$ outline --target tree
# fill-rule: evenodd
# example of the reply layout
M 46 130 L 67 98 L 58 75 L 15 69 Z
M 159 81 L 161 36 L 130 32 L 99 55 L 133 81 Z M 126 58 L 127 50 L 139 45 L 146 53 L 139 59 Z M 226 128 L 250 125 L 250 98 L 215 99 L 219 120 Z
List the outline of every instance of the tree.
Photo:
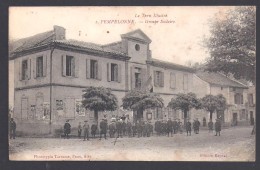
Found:
M 163 99 L 157 94 L 139 90 L 133 90 L 126 94 L 126 96 L 122 99 L 123 105 L 122 103 L 123 109 L 124 109 L 136 111 L 138 112 L 142 115 L 144 110 L 147 109 L 151 108 L 155 108 L 159 107 L 160 108 L 164 107 Z
M 94 111 L 94 116 L 97 123 L 98 121 L 98 112 L 101 111 L 113 111 L 117 109 L 118 107 L 117 105 L 118 101 L 115 95 L 111 93 L 111 90 L 107 88 L 101 87 L 95 87 L 91 86 L 82 91 L 84 92 L 83 97 L 82 103 L 85 108 L 90 110 L 93 111 Z
M 190 92 L 190 93 L 185 94 L 183 93 L 179 93 L 176 98 L 172 98 L 168 105 L 168 107 L 173 108 L 171 109 L 179 110 L 183 111 L 184 115 L 184 123 L 186 124 L 187 117 L 187 113 L 193 108 L 198 109 L 201 107 L 201 104 L 199 99 L 197 99 L 196 94 Z
M 202 108 L 207 111 L 210 112 L 210 120 L 212 120 L 212 116 L 215 111 L 224 110 L 225 110 L 226 106 L 226 100 L 224 96 L 220 94 L 216 96 L 209 94 L 211 95 L 207 95 L 202 98 L 201 101 Z
M 210 30 L 211 36 L 205 40 L 205 45 L 209 50 L 210 56 L 208 59 L 206 66 L 207 66 L 206 70 L 214 72 L 221 72 L 227 75 L 231 74 L 237 79 L 245 79 L 255 84 L 255 78 L 256 56 L 256 12 L 255 7 L 251 6 L 244 6 L 240 7 L 237 7 L 233 10 L 229 10 L 226 14 L 216 15 L 212 22 L 210 26 Z

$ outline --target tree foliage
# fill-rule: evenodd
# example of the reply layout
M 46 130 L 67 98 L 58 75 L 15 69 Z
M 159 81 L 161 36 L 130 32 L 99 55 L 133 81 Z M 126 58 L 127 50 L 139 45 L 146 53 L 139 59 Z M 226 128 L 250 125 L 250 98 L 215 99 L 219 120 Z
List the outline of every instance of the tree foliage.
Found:
M 189 92 L 191 93 L 184 94 L 186 93 L 179 93 L 176 98 L 172 98 L 168 105 L 168 107 L 169 107 L 176 110 L 181 110 L 185 113 L 187 113 L 190 109 L 194 108 L 199 109 L 201 106 L 201 104 L 199 100 L 196 96 L 196 94 Z
M 124 109 L 131 110 L 144 110 L 150 108 L 154 108 L 158 107 L 161 108 L 164 106 L 163 99 L 157 94 L 144 91 L 138 90 L 133 90 L 126 94 L 126 95 L 122 100 L 123 104 L 122 105 Z
M 118 101 L 115 95 L 111 93 L 111 90 L 107 88 L 101 87 L 95 87 L 91 86 L 82 91 L 84 92 L 83 97 L 82 103 L 85 108 L 94 111 L 113 111 L 117 109 L 118 107 L 117 105 Z
M 201 101 L 202 108 L 207 111 L 210 112 L 210 119 L 212 119 L 212 115 L 215 111 L 220 110 L 225 110 L 226 106 L 226 98 L 222 95 L 220 94 L 215 96 L 213 95 L 207 95 L 202 98 Z
M 255 83 L 256 49 L 256 12 L 255 7 L 249 6 L 243 6 L 241 7 L 237 7 L 233 10 L 229 10 L 226 14 L 222 14 L 216 15 L 211 24 L 210 29 L 211 36 L 205 41 L 205 45 L 208 47 L 210 55 L 207 62 L 207 66 L 206 70 L 216 72 L 221 72 L 227 75 L 231 74 L 237 79 L 245 79 L 254 83 Z

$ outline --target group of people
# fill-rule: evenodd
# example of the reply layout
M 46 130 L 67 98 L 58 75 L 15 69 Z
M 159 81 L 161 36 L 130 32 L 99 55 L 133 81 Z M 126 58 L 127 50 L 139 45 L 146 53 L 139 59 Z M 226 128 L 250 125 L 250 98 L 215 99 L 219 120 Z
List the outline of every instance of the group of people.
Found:
M 109 125 L 107 119 L 103 119 L 99 124 L 99 137 L 100 141 L 103 135 L 106 140 L 107 138 L 107 131 L 110 138 L 117 138 L 125 136 L 132 137 L 150 137 L 153 133 L 153 128 L 159 136 L 163 135 L 172 136 L 177 133 L 181 133 L 186 129 L 187 136 L 191 136 L 192 127 L 195 134 L 199 134 L 200 124 L 199 120 L 195 119 L 192 124 L 188 119 L 184 126 L 180 119 L 175 119 L 172 121 L 169 117 L 168 121 L 159 120 L 155 122 L 155 129 L 150 121 L 144 121 L 143 119 L 137 120 L 136 124 L 129 121 L 125 122 L 125 121 L 119 118 L 112 118 Z M 89 134 L 91 133 L 92 138 L 95 138 L 98 130 L 98 124 L 95 122 L 90 126 L 87 119 L 82 127 L 80 121 L 78 127 L 78 138 L 82 138 L 81 137 L 83 131 L 83 136 L 84 140 L 89 140 Z M 69 138 L 70 131 L 71 127 L 68 120 L 67 121 L 64 126 L 65 138 Z M 215 126 L 216 136 L 219 135 L 220 137 L 221 125 L 221 121 L 216 118 Z M 208 123 L 209 132 L 213 132 L 214 124 L 211 119 Z
M 184 129 L 186 129 L 187 135 L 187 136 L 192 134 L 191 133 L 192 127 L 193 127 L 195 135 L 196 134 L 200 133 L 199 132 L 200 123 L 198 119 L 194 120 L 193 125 L 188 119 L 184 127 L 183 123 L 179 120 L 181 119 L 175 119 L 172 121 L 169 117 L 168 121 L 156 121 L 155 124 L 155 131 L 156 131 L 158 135 L 164 135 L 173 136 L 173 134 L 180 133 L 182 134 Z

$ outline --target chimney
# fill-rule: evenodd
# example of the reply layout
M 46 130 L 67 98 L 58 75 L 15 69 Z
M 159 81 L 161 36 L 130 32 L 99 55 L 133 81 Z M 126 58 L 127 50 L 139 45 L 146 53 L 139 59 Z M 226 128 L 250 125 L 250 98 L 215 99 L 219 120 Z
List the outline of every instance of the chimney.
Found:
M 62 28 L 64 27 L 54 25 L 55 40 L 62 40 L 66 39 L 66 35 L 65 32 L 66 32 L 65 28 Z

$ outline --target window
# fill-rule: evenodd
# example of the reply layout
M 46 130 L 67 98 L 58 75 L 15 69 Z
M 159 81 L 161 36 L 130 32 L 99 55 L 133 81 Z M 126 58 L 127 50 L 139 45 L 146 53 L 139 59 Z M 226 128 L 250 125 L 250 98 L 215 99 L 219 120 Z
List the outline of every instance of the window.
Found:
M 170 76 L 170 87 L 172 88 L 176 88 L 176 77 L 174 73 L 171 73 Z
M 223 87 L 221 87 L 221 90 L 223 90 Z
M 140 45 L 138 44 L 135 45 L 135 50 L 138 51 L 140 50 Z
M 75 60 L 73 56 L 66 56 L 66 76 L 75 76 L 74 69 L 75 71 Z
M 112 62 L 111 67 L 111 81 L 118 81 L 118 65 L 117 64 L 113 64 Z
M 234 96 L 234 100 L 235 104 L 243 104 L 243 94 L 239 93 L 236 93 Z
M 22 60 L 22 80 L 24 80 L 28 79 L 28 60 L 24 60 L 23 62 Z
M 135 73 L 135 88 L 141 88 L 141 73 Z
M 163 117 L 163 115 L 162 108 L 156 108 L 155 110 L 154 119 L 162 119 Z
M 158 87 L 163 87 L 164 85 L 164 73 L 160 71 L 154 71 L 154 84 L 156 87 L 160 86 Z
M 41 56 L 42 57 L 37 57 L 36 62 L 36 77 L 43 77 L 43 57 Z
M 183 88 L 184 90 L 188 90 L 188 76 L 189 75 L 185 74 L 183 76 Z
M 94 79 L 98 79 L 98 62 L 95 60 L 90 60 L 90 78 Z
M 248 102 L 249 106 L 252 106 L 254 104 L 253 99 L 253 94 L 248 94 Z

